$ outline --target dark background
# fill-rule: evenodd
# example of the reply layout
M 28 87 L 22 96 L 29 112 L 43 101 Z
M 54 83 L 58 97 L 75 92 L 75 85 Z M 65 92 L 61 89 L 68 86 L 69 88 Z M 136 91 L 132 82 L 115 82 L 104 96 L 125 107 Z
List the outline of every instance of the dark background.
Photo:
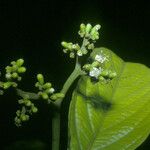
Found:
M 34 90 L 35 77 L 37 73 L 43 73 L 48 81 L 53 82 L 57 90 L 61 89 L 62 85 L 73 68 L 74 62 L 62 53 L 62 49 L 59 43 L 63 40 L 75 42 L 78 37 L 77 33 L 80 23 L 91 23 L 94 25 L 98 23 L 102 26 L 100 33 L 100 39 L 96 45 L 97 47 L 104 46 L 111 49 L 126 61 L 130 61 L 143 63 L 150 67 L 150 5 L 147 0 L 140 1 L 130 0 L 123 1 L 119 0 L 79 0 L 74 1 L 70 0 L 61 1 L 55 0 L 42 0 L 28 1 L 20 0 L 16 1 L 0 0 L 0 70 L 4 70 L 4 66 L 8 65 L 10 61 L 20 58 L 20 57 L 25 59 L 25 64 L 27 68 L 27 72 L 24 76 L 23 82 L 19 84 L 21 88 L 27 90 Z M 51 140 L 51 117 L 52 113 L 46 103 L 38 103 L 39 109 L 39 113 L 32 118 L 29 122 L 25 124 L 19 129 L 14 126 L 13 121 L 17 107 L 17 98 L 11 90 L 8 90 L 8 94 L 0 97 L 0 150 L 18 140 L 39 140 L 48 144 Z M 61 135 L 63 139 L 61 149 L 66 149 L 67 135 L 67 106 L 62 111 L 63 116 L 62 120 L 63 122 Z M 149 149 L 150 145 L 150 138 L 138 149 Z

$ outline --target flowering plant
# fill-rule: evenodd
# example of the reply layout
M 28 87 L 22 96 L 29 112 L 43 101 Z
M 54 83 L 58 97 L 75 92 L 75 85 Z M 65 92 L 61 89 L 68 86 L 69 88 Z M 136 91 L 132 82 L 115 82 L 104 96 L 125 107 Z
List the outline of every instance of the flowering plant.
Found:
M 75 68 L 64 84 L 62 88 L 59 92 L 56 92 L 51 82 L 46 82 L 42 73 L 37 74 L 37 81 L 35 85 L 37 92 L 28 92 L 18 88 L 18 82 L 22 80 L 21 74 L 25 73 L 26 69 L 24 66 L 24 60 L 20 59 L 11 62 L 11 65 L 6 67 L 5 80 L 0 82 L 0 95 L 4 94 L 7 89 L 11 87 L 15 88 L 17 94 L 21 98 L 17 101 L 21 108 L 16 111 L 15 123 L 18 127 L 22 125 L 23 122 L 28 121 L 33 114 L 38 112 L 38 109 L 34 101 L 43 99 L 54 108 L 54 116 L 52 119 L 52 150 L 59 150 L 60 136 L 60 109 L 62 105 L 62 101 L 64 100 L 68 90 L 75 80 L 80 77 L 78 84 L 75 90 L 74 90 L 69 110 L 69 119 L 68 128 L 69 132 L 68 141 L 68 149 L 72 150 L 76 150 L 80 149 L 84 150 L 107 149 L 134 149 L 142 143 L 150 133 L 150 129 L 148 126 L 150 119 L 147 119 L 150 112 L 149 108 L 150 104 L 150 94 L 146 94 L 150 89 L 149 85 L 145 87 L 144 83 L 148 83 L 150 79 L 148 75 L 150 74 L 150 70 L 143 65 L 139 64 L 125 62 L 111 51 L 105 48 L 95 48 L 95 43 L 99 38 L 99 33 L 100 25 L 93 26 L 89 24 L 81 24 L 80 27 L 79 34 L 83 41 L 81 45 L 77 43 L 75 44 L 64 41 L 60 44 L 64 47 L 63 52 L 69 54 L 70 58 L 75 59 Z M 143 74 L 146 75 L 145 79 L 142 78 Z M 140 94 L 135 94 L 137 90 Z M 87 57 L 87 59 L 82 59 L 83 57 Z M 142 129 L 145 124 L 145 130 Z M 139 115 L 138 119 L 135 115 Z M 142 85 L 143 89 L 140 88 Z

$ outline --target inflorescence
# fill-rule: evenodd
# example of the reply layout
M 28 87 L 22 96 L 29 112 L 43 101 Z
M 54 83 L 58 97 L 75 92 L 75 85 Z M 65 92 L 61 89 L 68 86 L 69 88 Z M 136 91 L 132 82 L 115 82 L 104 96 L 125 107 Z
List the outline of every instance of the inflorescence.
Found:
M 93 50 L 94 48 L 94 44 L 99 38 L 99 34 L 98 30 L 99 30 L 101 26 L 99 25 L 95 25 L 93 28 L 92 25 L 88 23 L 87 25 L 83 24 L 80 25 L 80 29 L 78 33 L 79 33 L 80 37 L 83 38 L 83 42 L 81 46 L 78 45 L 80 44 L 74 44 L 70 42 L 65 42 L 64 40 L 61 44 L 64 48 L 63 52 L 66 53 L 70 52 L 70 58 L 75 58 L 76 54 L 78 56 L 82 56 L 87 54 L 89 50 Z
M 22 77 L 21 79 L 21 74 L 25 73 L 26 72 L 26 68 L 23 66 L 24 62 L 24 60 L 23 59 L 19 59 L 16 61 L 12 61 L 10 66 L 8 66 L 4 69 L 6 69 L 5 79 L 7 80 L 5 82 L 1 82 L 0 80 L 0 89 L 1 87 L 0 93 L 1 95 L 5 92 L 3 91 L 11 87 L 17 87 L 18 83 L 16 82 L 21 81 Z
M 90 64 L 91 63 L 86 64 L 83 66 L 83 70 L 92 78 L 97 80 L 104 81 L 106 79 L 112 79 L 117 76 L 116 72 L 112 71 L 109 69 L 104 69 L 104 66 L 107 61 L 109 61 L 109 60 L 108 56 L 103 53 L 103 51 L 101 51 L 101 53 L 95 56 L 94 61 Z
M 34 99 L 44 99 L 45 100 L 49 103 L 53 103 L 56 101 L 61 100 L 64 98 L 65 94 L 60 92 L 56 93 L 55 94 L 55 90 L 50 82 L 45 82 L 44 80 L 44 76 L 41 74 L 37 74 L 37 81 L 35 85 L 36 88 L 38 88 L 38 92 L 36 93 L 25 92 L 19 89 L 17 90 L 21 93 L 18 95 L 22 97 L 18 101 L 19 105 L 21 106 L 21 110 L 17 110 L 15 119 L 14 119 L 16 126 L 21 126 L 22 122 L 28 121 L 31 115 L 39 111 L 38 110 L 38 109 L 33 102 Z M 68 53 L 70 54 L 70 58 L 80 57 L 87 54 L 90 50 L 94 50 L 94 43 L 99 39 L 99 35 L 98 30 L 99 30 L 101 26 L 96 24 L 93 28 L 92 25 L 88 23 L 87 25 L 83 24 L 80 25 L 80 29 L 78 33 L 83 40 L 82 44 L 80 47 L 78 43 L 76 44 L 65 42 L 65 41 L 60 44 L 64 47 L 63 53 Z M 83 64 L 85 65 L 81 66 L 80 66 L 81 71 L 83 71 L 83 75 L 87 75 L 92 79 L 94 79 L 98 81 L 104 81 L 108 79 L 110 80 L 117 76 L 116 72 L 109 69 L 105 69 L 105 64 L 108 60 L 109 62 L 109 57 L 101 51 L 101 53 L 96 55 L 92 63 Z M 2 95 L 6 89 L 11 88 L 9 87 L 17 88 L 18 84 L 18 81 L 21 81 L 21 74 L 25 73 L 26 69 L 23 65 L 25 60 L 21 59 L 16 60 L 18 61 L 12 61 L 10 66 L 6 66 L 5 82 L 0 81 L 0 94 Z M 34 94 L 34 98 L 33 97 Z

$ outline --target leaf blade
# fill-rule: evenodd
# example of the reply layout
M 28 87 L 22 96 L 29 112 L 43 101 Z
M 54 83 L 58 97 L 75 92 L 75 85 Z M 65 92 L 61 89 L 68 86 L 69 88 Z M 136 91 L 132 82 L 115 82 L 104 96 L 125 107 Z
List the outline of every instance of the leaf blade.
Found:
M 104 149 L 108 150 L 115 149 L 127 149 L 132 150 L 138 147 L 146 138 L 150 132 L 148 125 L 150 123 L 150 119 L 147 117 L 150 113 L 149 106 L 150 108 L 150 93 L 149 95 L 150 87 L 150 70 L 145 66 L 141 64 L 131 63 L 128 62 L 126 63 L 116 55 L 109 50 L 104 48 L 100 48 L 95 50 L 91 55 L 91 58 L 95 58 L 93 57 L 102 50 L 111 58 L 111 62 L 106 63 L 106 67 L 115 70 L 117 73 L 118 77 L 108 84 L 104 85 L 100 83 L 93 84 L 88 77 L 84 77 L 80 79 L 78 86 L 74 92 L 70 106 L 69 115 L 69 129 L 71 139 L 70 144 L 70 149 L 73 150 L 79 149 L 80 150 L 99 150 Z

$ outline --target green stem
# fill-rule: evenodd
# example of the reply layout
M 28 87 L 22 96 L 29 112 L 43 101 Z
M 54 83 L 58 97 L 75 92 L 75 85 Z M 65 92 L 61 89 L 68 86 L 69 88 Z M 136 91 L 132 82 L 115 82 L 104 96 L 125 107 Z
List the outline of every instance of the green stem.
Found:
M 52 120 L 52 150 L 59 150 L 60 138 L 60 112 L 55 112 L 53 117 Z
M 55 100 L 55 105 L 58 109 L 59 110 L 55 112 L 52 120 L 52 150 L 59 150 L 60 138 L 60 112 L 61 104 L 63 100 L 64 99 L 60 99 L 56 101 Z M 73 71 L 65 83 L 61 91 L 61 93 L 63 93 L 65 95 L 72 84 L 79 76 L 83 74 L 82 69 L 81 71 L 81 67 L 78 61 L 78 56 L 76 59 L 76 63 L 74 71 Z

